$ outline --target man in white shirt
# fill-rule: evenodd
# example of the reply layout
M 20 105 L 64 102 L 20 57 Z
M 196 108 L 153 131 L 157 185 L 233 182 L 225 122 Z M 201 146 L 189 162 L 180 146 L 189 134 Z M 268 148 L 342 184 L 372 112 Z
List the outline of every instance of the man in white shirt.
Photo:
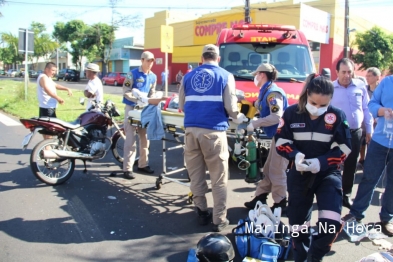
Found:
M 88 83 L 84 91 L 85 98 L 86 97 L 87 97 L 89 101 L 88 101 L 86 109 L 88 110 L 91 106 L 91 101 L 96 101 L 97 103 L 104 102 L 103 95 L 103 88 L 102 83 L 98 76 L 98 72 L 100 72 L 99 66 L 98 65 L 93 63 L 89 63 L 85 68 L 85 72 L 87 79 L 89 79 Z
M 72 96 L 72 91 L 68 88 L 61 85 L 55 83 L 51 78 L 56 74 L 57 66 L 52 61 L 46 64 L 43 74 L 42 72 L 37 79 L 37 96 L 39 103 L 39 117 L 56 117 L 56 110 L 58 103 L 64 104 L 64 100 L 59 96 L 57 94 L 57 90 L 67 91 L 69 96 Z M 48 139 L 52 137 L 48 135 L 44 135 L 44 139 Z

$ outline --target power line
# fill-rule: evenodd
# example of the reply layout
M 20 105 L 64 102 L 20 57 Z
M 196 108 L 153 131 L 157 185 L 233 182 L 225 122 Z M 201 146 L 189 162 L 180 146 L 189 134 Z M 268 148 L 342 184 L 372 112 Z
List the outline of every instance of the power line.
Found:
M 232 8 L 230 7 L 212 7 L 190 6 L 139 6 L 119 5 L 115 8 L 130 9 L 183 9 L 202 9 L 204 10 L 209 9 L 209 10 L 213 9 L 222 10 Z M 7 3 L 19 4 L 28 5 L 49 6 L 68 7 L 74 7 L 95 8 L 111 8 L 110 4 L 106 5 L 94 6 L 85 4 L 81 4 L 77 5 L 78 4 L 47 3 L 39 2 L 41 3 L 35 2 L 37 3 L 18 1 L 7 1 Z

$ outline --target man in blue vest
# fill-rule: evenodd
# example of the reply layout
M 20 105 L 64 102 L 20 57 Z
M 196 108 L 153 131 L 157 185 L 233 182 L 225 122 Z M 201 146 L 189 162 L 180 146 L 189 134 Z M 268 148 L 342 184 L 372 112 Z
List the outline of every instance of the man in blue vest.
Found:
M 275 141 L 273 137 L 277 130 L 279 123 L 284 111 L 289 106 L 285 92 L 273 82 L 278 78 L 278 72 L 273 65 L 266 63 L 258 66 L 257 70 L 251 73 L 254 75 L 254 83 L 260 90 L 258 99 L 255 104 L 260 113 L 260 117 L 256 120 L 251 121 L 246 130 L 253 132 L 255 128 L 262 128 L 267 137 L 272 138 L 271 147 L 263 169 L 264 179 L 260 181 L 256 190 L 254 199 L 244 204 L 248 209 L 254 209 L 258 200 L 266 205 L 267 196 L 271 191 L 274 202 L 272 209 L 278 207 L 282 207 L 282 213 L 285 213 L 287 204 L 286 191 L 287 193 L 286 171 L 289 161 L 278 154 L 275 149 Z
M 137 127 L 131 126 L 128 120 L 128 113 L 130 110 L 134 110 L 135 105 L 139 102 L 146 104 L 153 104 L 157 105 L 161 100 L 167 99 L 164 96 L 162 99 L 148 98 L 148 94 L 153 95 L 155 92 L 157 77 L 151 70 L 155 59 L 153 53 L 146 51 L 141 54 L 141 66 L 130 71 L 123 84 L 123 102 L 126 106 L 125 108 L 124 129 L 126 137 L 124 145 L 123 165 L 124 177 L 127 179 L 134 179 L 133 170 L 132 168 L 135 161 L 136 153 L 136 133 Z M 138 171 L 150 174 L 155 172 L 148 165 L 149 142 L 147 139 L 146 128 L 138 128 L 139 144 L 139 150 Z
M 185 143 L 184 157 L 191 182 L 191 190 L 193 194 L 193 200 L 198 212 L 198 221 L 200 225 L 207 225 L 210 221 L 212 215 L 208 209 L 205 195 L 209 189 L 206 180 L 206 168 L 209 172 L 211 181 L 214 206 L 213 211 L 213 231 L 218 232 L 223 230 L 230 223 L 226 217 L 227 211 L 226 205 L 227 197 L 228 165 L 229 152 L 226 131 L 229 126 L 228 115 L 235 119 L 242 120 L 245 116 L 238 111 L 234 76 L 218 65 L 220 60 L 218 47 L 210 44 L 203 47 L 202 58 L 203 64 L 185 75 L 179 89 L 179 108 L 184 111 Z

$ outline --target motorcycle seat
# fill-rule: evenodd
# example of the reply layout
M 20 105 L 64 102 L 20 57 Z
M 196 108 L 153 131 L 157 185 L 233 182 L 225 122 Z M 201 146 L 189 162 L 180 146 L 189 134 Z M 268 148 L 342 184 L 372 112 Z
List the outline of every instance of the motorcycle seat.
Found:
M 49 117 L 40 117 L 39 120 L 43 121 L 56 123 L 69 129 L 75 129 L 79 127 L 80 127 L 79 119 L 73 122 L 67 122 L 57 118 Z

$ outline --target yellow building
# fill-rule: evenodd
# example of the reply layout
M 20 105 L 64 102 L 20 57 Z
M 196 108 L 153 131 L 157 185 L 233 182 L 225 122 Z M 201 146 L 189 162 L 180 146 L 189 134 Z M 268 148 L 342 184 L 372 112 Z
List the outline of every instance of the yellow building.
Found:
M 332 73 L 332 79 L 336 79 L 335 65 L 338 60 L 343 57 L 344 49 L 344 37 L 349 34 L 349 46 L 353 48 L 352 42 L 355 35 L 350 28 L 359 31 L 369 30 L 374 24 L 350 13 L 349 26 L 345 28 L 344 23 L 345 11 L 341 6 L 339 0 L 308 1 L 306 5 L 294 0 L 289 0 L 284 2 L 251 4 L 250 16 L 253 24 L 269 24 L 292 25 L 304 32 L 309 41 L 317 69 L 324 68 L 330 68 Z M 184 73 L 187 69 L 187 65 L 197 66 L 201 61 L 201 51 L 204 44 L 216 43 L 217 37 L 222 28 L 228 28 L 236 24 L 244 23 L 244 6 L 237 6 L 228 10 L 207 14 L 196 18 L 185 17 L 180 12 L 164 11 L 155 13 L 154 17 L 145 19 L 145 49 L 154 53 L 157 59 L 154 71 L 159 74 L 164 70 L 165 56 L 160 49 L 160 35 L 161 25 L 167 24 L 173 27 L 174 36 L 173 53 L 168 55 L 169 83 L 173 82 L 179 69 Z

